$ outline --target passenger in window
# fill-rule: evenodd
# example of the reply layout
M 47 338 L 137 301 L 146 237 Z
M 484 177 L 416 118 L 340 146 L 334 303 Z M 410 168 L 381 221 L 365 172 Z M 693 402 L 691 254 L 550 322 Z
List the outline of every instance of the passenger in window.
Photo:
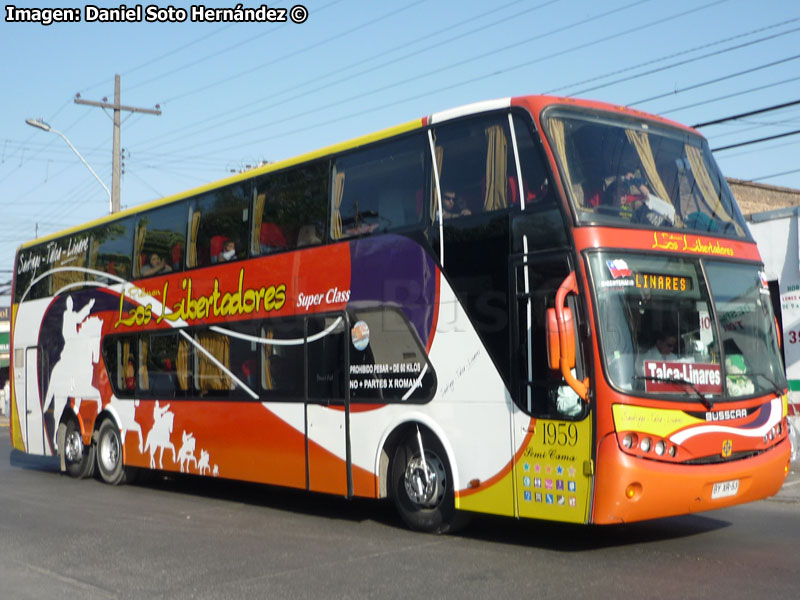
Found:
M 639 209 L 649 192 L 646 186 L 638 181 L 633 179 L 633 174 L 629 174 L 614 181 L 602 194 L 602 200 L 598 205 L 598 211 L 604 213 L 611 213 L 617 216 L 630 220 L 637 209 Z
M 457 198 L 455 192 L 451 190 L 443 192 L 442 199 L 442 205 L 443 215 L 445 219 L 472 214 L 470 209 L 465 206 L 463 201 L 461 198 Z
M 129 356 L 125 372 L 125 387 L 127 391 L 133 391 L 135 388 L 136 379 L 133 358 L 132 356 Z
M 222 250 L 219 254 L 218 259 L 219 262 L 224 262 L 233 260 L 236 258 L 236 254 L 235 241 L 228 239 L 224 244 Z
M 642 355 L 643 360 L 674 362 L 679 360 L 679 356 L 676 353 L 678 346 L 678 338 L 676 334 L 670 331 L 662 331 L 657 335 L 655 344 Z
M 302 226 L 299 230 L 296 245 L 300 247 L 318 244 L 322 241 L 316 226 L 312 224 L 308 224 Z
M 251 358 L 244 361 L 241 366 L 241 371 L 242 379 L 247 385 L 253 387 L 255 379 L 255 375 L 257 368 L 257 364 L 255 359 Z
M 670 226 L 674 224 L 676 211 L 670 203 L 652 194 L 643 178 L 629 171 L 626 175 L 620 177 L 609 186 L 605 193 L 606 200 L 605 204 L 614 207 L 618 214 L 636 223 L 658 227 Z
M 142 276 L 149 276 L 159 274 L 169 273 L 173 270 L 158 253 L 154 252 L 149 256 L 149 263 L 143 266 L 141 270 Z

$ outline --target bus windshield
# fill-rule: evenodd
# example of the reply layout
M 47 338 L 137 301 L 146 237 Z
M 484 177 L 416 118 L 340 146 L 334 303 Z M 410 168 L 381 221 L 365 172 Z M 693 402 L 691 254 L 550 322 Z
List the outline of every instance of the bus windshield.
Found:
M 606 372 L 613 386 L 624 391 L 671 396 L 685 400 L 687 395 L 702 401 L 775 393 L 780 394 L 786 384 L 779 358 L 778 344 L 769 293 L 756 266 L 693 258 L 641 256 L 618 252 L 598 252 L 591 255 L 589 260 L 596 291 L 599 332 Z
M 685 131 L 666 127 L 655 123 L 616 118 L 585 112 L 576 112 L 559 109 L 546 114 L 545 130 L 558 161 L 569 197 L 580 224 L 630 225 L 651 228 L 669 228 L 742 238 L 750 238 L 740 211 L 703 138 Z

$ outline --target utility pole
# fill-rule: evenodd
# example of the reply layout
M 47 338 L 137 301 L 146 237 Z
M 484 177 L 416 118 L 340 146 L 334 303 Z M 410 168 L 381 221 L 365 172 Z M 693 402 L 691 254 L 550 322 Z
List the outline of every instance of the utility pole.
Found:
M 157 104 L 156 109 L 152 109 L 133 107 L 121 105 L 120 100 L 120 77 L 117 73 L 115 76 L 115 82 L 114 103 L 112 104 L 105 101 L 101 102 L 90 101 L 75 97 L 74 103 L 110 109 L 114 110 L 113 119 L 113 142 L 112 169 L 111 212 L 118 212 L 120 208 L 120 150 L 121 146 L 120 137 L 120 128 L 121 122 L 120 115 L 121 111 L 137 112 L 158 115 L 162 115 Z

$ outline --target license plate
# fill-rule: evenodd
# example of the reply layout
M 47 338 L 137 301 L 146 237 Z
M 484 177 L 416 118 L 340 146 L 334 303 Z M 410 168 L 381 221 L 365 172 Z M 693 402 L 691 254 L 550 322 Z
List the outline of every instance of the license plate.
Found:
M 713 485 L 711 497 L 712 499 L 716 499 L 734 496 L 738 493 L 739 485 L 739 479 L 715 483 Z

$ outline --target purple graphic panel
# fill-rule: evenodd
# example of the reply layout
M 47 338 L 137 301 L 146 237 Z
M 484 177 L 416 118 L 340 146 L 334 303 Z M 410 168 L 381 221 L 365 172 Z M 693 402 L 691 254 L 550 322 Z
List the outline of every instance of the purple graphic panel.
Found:
M 350 303 L 375 302 L 394 304 L 400 308 L 415 328 L 423 344 L 427 346 L 435 311 L 436 287 L 436 270 L 435 263 L 421 246 L 409 238 L 397 235 L 388 235 L 351 241 L 351 290 Z

